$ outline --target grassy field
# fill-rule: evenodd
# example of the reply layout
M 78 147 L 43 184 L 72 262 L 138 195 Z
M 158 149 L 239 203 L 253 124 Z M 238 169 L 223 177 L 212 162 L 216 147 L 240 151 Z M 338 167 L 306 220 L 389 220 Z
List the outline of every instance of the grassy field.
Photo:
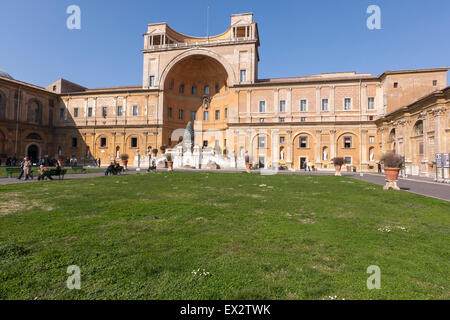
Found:
M 0 178 L 4 178 L 7 177 L 6 167 L 2 166 L 0 166 Z M 104 171 L 104 169 L 94 168 L 86 168 L 86 172 L 100 172 Z M 80 171 L 72 172 L 72 170 L 69 166 L 68 168 L 63 168 L 66 169 L 68 174 L 77 173 L 83 173 Z M 32 169 L 35 175 L 37 176 L 38 167 L 33 167 Z M 19 174 L 14 174 L 15 177 L 19 176 L 17 175 Z M 16 166 L 15 168 L 17 168 Z
M 450 203 L 400 191 L 385 192 L 379 186 L 343 177 L 286 175 L 269 176 L 236 174 L 171 172 L 0 186 L 0 298 L 5 299 L 327 299 L 331 296 L 340 299 L 450 299 L 450 257 L 449 253 Z M 81 290 L 66 289 L 67 269 L 71 264 L 81 267 Z M 377 264 L 381 269 L 381 290 L 368 290 L 366 268 Z

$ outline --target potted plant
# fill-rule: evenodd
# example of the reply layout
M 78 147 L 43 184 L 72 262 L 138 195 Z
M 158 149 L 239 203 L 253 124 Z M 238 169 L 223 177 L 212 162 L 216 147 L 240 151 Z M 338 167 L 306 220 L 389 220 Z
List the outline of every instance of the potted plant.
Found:
M 400 169 L 403 167 L 404 162 L 402 157 L 392 152 L 388 152 L 382 156 L 380 162 L 384 165 L 384 169 L 386 177 L 386 184 L 384 187 L 385 190 L 391 189 L 399 190 L 399 187 L 397 185 L 398 178 Z
M 334 164 L 335 170 L 335 176 L 341 176 L 341 171 L 342 165 L 345 163 L 345 159 L 341 157 L 336 157 L 332 159 L 332 163 Z
M 120 157 L 122 161 L 122 163 L 125 169 L 127 169 L 128 159 L 129 159 L 129 155 L 124 153 L 125 154 L 121 154 Z
M 173 163 L 172 156 L 169 154 L 168 153 L 166 157 L 168 166 L 168 171 L 173 171 Z

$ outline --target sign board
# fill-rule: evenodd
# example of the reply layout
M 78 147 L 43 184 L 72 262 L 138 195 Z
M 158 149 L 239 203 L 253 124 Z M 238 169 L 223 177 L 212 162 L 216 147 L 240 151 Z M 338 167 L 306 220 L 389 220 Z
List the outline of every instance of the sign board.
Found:
M 442 163 L 443 158 L 442 155 L 444 154 L 437 153 L 436 156 L 436 167 L 438 168 L 442 168 L 442 167 L 443 161 Z
M 450 154 L 448 153 L 447 153 L 442 156 L 444 156 L 443 159 L 444 168 L 450 168 Z

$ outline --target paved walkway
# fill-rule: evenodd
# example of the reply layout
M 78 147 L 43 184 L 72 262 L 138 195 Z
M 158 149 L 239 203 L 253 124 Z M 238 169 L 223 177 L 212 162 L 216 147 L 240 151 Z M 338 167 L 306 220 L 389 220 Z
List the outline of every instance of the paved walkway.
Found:
M 399 178 L 398 185 L 402 190 L 426 196 L 440 199 L 450 201 L 450 184 L 434 182 L 433 179 L 422 177 L 411 176 L 407 178 Z M 356 179 L 365 181 L 381 185 L 385 185 L 385 178 L 384 174 L 368 173 L 363 173 L 362 177 L 359 173 L 342 172 L 342 175 Z M 76 174 L 66 174 L 64 180 L 80 179 L 104 176 L 104 172 L 92 172 L 94 173 Z M 176 171 L 214 172 L 229 173 L 234 173 L 245 172 L 245 170 L 239 169 L 223 169 L 219 170 L 199 169 L 177 169 Z M 286 170 L 287 171 L 278 171 L 279 174 L 317 175 L 331 175 L 335 173 L 331 171 L 306 172 L 304 171 L 296 171 L 294 172 Z M 14 178 L 0 178 L 0 185 L 14 184 L 23 183 L 38 182 L 37 179 L 25 181 Z M 133 168 L 128 168 L 130 169 L 123 174 L 128 174 L 145 173 L 146 170 L 137 171 Z M 253 171 L 256 175 L 260 171 Z M 57 177 L 54 181 L 58 181 Z M 164 172 L 166 169 L 162 169 Z

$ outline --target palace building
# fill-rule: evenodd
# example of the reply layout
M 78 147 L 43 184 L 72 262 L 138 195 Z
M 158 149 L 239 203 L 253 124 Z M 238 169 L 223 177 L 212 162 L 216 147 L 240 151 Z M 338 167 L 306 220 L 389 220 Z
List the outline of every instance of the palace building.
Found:
M 263 167 L 280 165 L 299 170 L 309 162 L 320 170 L 329 170 L 332 157 L 344 157 L 348 168 L 359 171 L 374 171 L 382 153 L 393 150 L 404 156 L 409 174 L 430 175 L 434 172 L 434 154 L 450 152 L 450 117 L 449 88 L 447 84 L 447 68 L 395 71 L 387 71 L 378 76 L 348 72 L 321 74 L 290 78 L 259 79 L 258 74 L 259 52 L 260 43 L 257 24 L 251 13 L 231 15 L 230 28 L 222 34 L 206 38 L 191 37 L 177 32 L 164 23 L 149 24 L 143 39 L 143 83 L 139 86 L 100 88 L 90 89 L 63 79 L 57 81 L 43 88 L 16 80 L 4 72 L 0 73 L 0 157 L 28 155 L 35 159 L 60 155 L 76 156 L 79 163 L 101 158 L 103 165 L 120 158 L 121 153 L 130 154 L 130 165 L 135 164 L 136 155 L 146 156 L 152 149 L 163 146 L 174 147 L 188 122 L 192 122 L 195 132 L 195 144 L 203 148 L 211 148 L 240 159 L 248 152 L 253 163 Z

